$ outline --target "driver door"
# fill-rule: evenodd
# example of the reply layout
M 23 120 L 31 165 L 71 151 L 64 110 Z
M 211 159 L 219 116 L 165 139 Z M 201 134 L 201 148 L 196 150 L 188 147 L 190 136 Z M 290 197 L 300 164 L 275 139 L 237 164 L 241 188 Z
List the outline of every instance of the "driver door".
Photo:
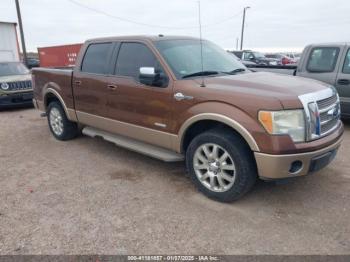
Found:
M 138 42 L 122 42 L 117 53 L 117 61 L 115 67 L 114 74 L 109 80 L 111 88 L 107 99 L 107 113 L 109 118 L 114 120 L 113 124 L 117 133 L 162 146 L 171 147 L 171 141 L 169 137 L 171 131 L 173 115 L 173 102 L 174 104 L 172 81 L 167 77 L 168 81 L 166 85 L 162 87 L 142 84 L 139 80 L 140 67 L 153 67 L 166 76 L 167 75 L 157 57 L 150 47 L 146 43 Z

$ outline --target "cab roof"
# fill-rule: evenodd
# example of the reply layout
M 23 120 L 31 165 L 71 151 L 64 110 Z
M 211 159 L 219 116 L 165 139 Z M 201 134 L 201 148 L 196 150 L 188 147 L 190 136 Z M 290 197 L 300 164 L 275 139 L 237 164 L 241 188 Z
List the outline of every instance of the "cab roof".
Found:
M 92 42 L 111 41 L 152 41 L 150 42 L 169 40 L 198 40 L 199 38 L 192 37 L 188 36 L 180 36 L 168 35 L 170 36 L 159 34 L 161 35 L 141 35 L 121 36 L 109 37 L 97 38 L 89 39 L 85 42 Z
M 310 46 L 350 46 L 350 42 L 328 42 L 324 43 L 314 43 L 307 45 Z

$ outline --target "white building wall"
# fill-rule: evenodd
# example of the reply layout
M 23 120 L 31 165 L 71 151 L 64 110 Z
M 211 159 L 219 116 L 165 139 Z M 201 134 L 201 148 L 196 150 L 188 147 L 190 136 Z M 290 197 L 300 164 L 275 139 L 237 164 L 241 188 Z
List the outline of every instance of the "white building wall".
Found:
M 0 22 L 0 62 L 2 62 L 7 61 L 5 62 L 14 61 L 18 61 L 20 60 L 19 55 L 17 39 L 16 25 L 12 23 L 8 23 Z

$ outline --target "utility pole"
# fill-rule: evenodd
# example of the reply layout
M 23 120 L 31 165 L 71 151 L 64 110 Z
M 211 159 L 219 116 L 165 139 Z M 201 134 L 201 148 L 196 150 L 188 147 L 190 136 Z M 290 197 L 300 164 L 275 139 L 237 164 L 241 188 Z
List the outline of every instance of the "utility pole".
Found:
M 246 10 L 250 8 L 249 6 L 245 7 L 244 6 L 243 13 L 242 27 L 241 34 L 241 41 L 240 50 L 244 49 L 243 48 L 244 33 L 245 21 Z
M 236 41 L 236 50 L 238 50 L 239 46 L 239 38 L 237 36 Z
M 24 64 L 27 65 L 27 54 L 26 50 L 24 34 L 22 21 L 20 9 L 19 2 L 19 0 L 15 0 L 16 6 L 16 8 L 18 20 L 19 25 L 20 33 L 22 48 Z

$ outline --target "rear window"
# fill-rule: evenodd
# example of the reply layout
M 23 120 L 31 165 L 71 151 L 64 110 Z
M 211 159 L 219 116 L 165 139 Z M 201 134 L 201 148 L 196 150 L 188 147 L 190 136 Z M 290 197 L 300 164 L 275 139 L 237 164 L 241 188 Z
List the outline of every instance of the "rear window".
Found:
M 83 72 L 99 74 L 106 74 L 108 70 L 108 64 L 112 47 L 112 43 L 100 43 L 96 44 L 90 44 L 86 52 L 82 63 L 81 70 Z
M 337 61 L 339 53 L 339 48 L 337 47 L 316 47 L 318 48 L 313 48 L 310 54 L 307 66 L 307 70 L 310 72 L 319 72 L 317 73 L 333 72 L 335 68 Z
M 348 74 L 350 74 L 350 49 L 348 49 L 347 54 L 345 58 L 345 60 L 343 68 L 343 73 Z

